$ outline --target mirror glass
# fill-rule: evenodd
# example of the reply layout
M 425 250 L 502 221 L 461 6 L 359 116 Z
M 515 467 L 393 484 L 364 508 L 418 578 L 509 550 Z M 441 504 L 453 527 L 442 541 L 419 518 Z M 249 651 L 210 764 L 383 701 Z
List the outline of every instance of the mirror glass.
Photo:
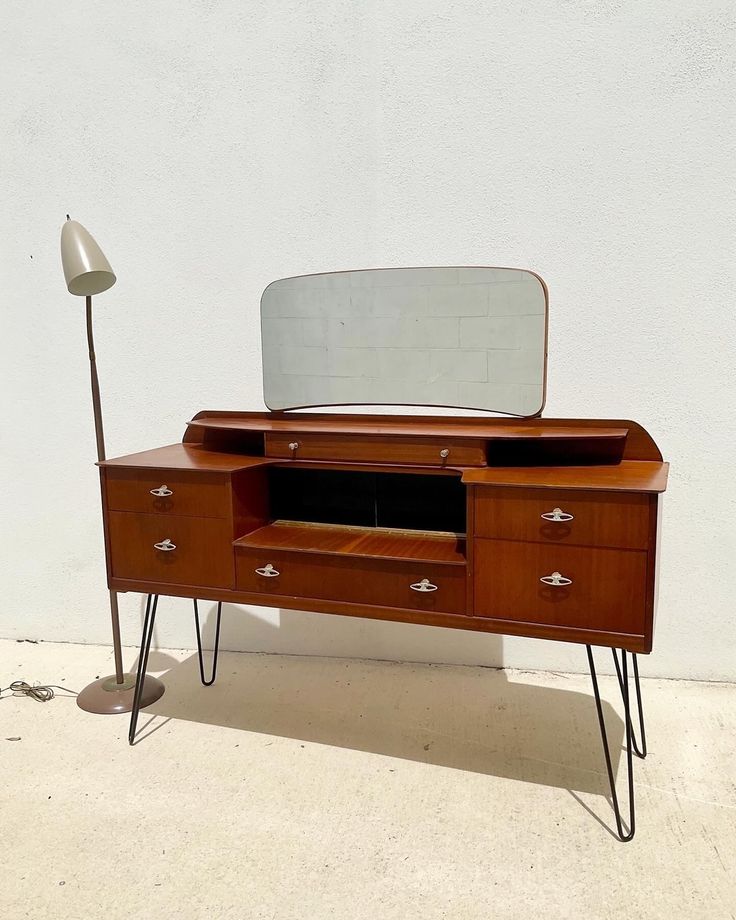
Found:
M 535 274 L 519 269 L 468 267 L 437 267 L 364 270 L 299 276 L 275 281 L 263 291 L 261 306 L 264 394 L 266 405 L 272 410 L 349 404 L 438 406 L 490 410 L 508 415 L 531 416 L 540 413 L 544 403 L 546 360 L 547 299 L 545 286 Z

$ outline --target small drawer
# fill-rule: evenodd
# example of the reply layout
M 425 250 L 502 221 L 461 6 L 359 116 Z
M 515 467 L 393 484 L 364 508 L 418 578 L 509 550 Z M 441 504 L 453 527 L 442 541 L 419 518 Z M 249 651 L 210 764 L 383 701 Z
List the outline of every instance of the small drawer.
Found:
M 647 549 L 649 540 L 649 496 L 636 493 L 616 493 L 570 490 L 511 488 L 478 486 L 475 490 L 474 533 L 483 537 L 561 544 L 570 544 L 639 549 Z
M 465 614 L 465 565 L 440 565 L 418 562 L 363 559 L 353 556 L 348 558 L 329 554 L 285 552 L 246 548 L 236 548 L 236 584 L 238 590 L 251 593 L 334 600 L 377 606 Z
M 491 540 L 475 540 L 475 615 L 482 617 L 637 635 L 645 635 L 646 613 L 647 552 L 633 550 L 599 549 Z
M 233 554 L 231 542 L 231 528 L 228 521 L 210 518 L 177 517 L 173 516 L 164 519 L 158 515 L 112 511 L 108 515 L 108 528 L 110 559 L 112 577 L 129 580 L 228 588 L 233 586 Z
M 337 434 L 289 434 L 277 432 L 265 434 L 265 454 L 269 457 L 298 460 L 326 460 L 352 462 L 367 462 L 377 464 L 417 464 L 441 467 L 446 466 L 485 466 L 485 441 L 478 439 L 447 439 L 439 440 L 417 437 L 390 437 Z
M 105 487 L 108 510 L 219 518 L 230 517 L 231 511 L 229 477 L 220 473 L 161 470 L 105 468 Z

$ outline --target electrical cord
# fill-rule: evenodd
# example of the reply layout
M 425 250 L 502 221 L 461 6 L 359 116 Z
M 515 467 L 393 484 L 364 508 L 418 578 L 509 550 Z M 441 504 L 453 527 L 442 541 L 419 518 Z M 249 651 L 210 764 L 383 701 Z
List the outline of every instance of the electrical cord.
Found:
M 3 698 L 3 694 L 10 690 L 13 696 L 27 696 L 32 698 L 39 702 L 47 702 L 54 698 L 56 689 L 73 696 L 77 696 L 77 692 L 57 685 L 47 685 L 37 684 L 32 686 L 21 680 L 12 682 L 7 688 L 0 688 L 0 698 Z

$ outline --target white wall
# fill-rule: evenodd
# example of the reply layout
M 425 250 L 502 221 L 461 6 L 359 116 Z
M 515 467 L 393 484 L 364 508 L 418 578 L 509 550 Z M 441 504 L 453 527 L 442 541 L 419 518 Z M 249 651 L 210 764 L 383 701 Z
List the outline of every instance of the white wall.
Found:
M 631 417 L 648 427 L 673 465 L 661 543 L 661 583 L 655 654 L 641 663 L 645 674 L 736 679 L 734 644 L 735 489 L 733 244 L 734 18 L 731 0 L 532 0 L 526 4 L 472 0 L 249 0 L 142 2 L 4 0 L 0 92 L 2 211 L 2 518 L 0 636 L 107 643 L 109 632 L 82 302 L 65 293 L 58 254 L 58 229 L 68 211 L 95 234 L 118 272 L 118 285 L 97 299 L 97 338 L 110 456 L 180 440 L 186 420 L 200 408 L 262 409 L 257 309 L 260 292 L 272 279 L 305 272 L 390 265 L 495 264 L 531 267 L 550 284 L 551 316 L 548 416 Z M 232 648 L 573 669 L 585 667 L 580 647 L 302 613 L 229 608 L 222 643 Z M 162 646 L 192 646 L 194 629 L 187 601 L 164 600 L 156 638 Z M 139 641 L 140 598 L 122 597 L 124 642 Z

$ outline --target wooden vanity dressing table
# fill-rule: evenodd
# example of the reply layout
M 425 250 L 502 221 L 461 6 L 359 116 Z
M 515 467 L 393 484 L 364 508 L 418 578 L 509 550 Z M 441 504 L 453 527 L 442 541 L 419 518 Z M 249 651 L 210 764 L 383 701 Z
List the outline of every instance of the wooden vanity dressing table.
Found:
M 632 754 L 646 754 L 636 654 L 652 650 L 656 585 L 658 503 L 667 481 L 667 466 L 651 436 L 632 420 L 541 419 L 546 381 L 547 291 L 535 274 L 518 270 L 448 268 L 336 273 L 283 280 L 267 287 L 262 303 L 265 390 L 270 412 L 200 412 L 188 422 L 182 442 L 101 463 L 108 583 L 117 592 L 136 591 L 148 594 L 138 678 L 144 676 L 159 595 L 194 599 L 202 683 L 214 681 L 222 602 L 252 604 L 586 644 L 619 837 L 630 840 L 634 832 Z M 624 704 L 629 800 L 627 826 L 621 818 L 592 653 L 592 645 L 612 648 Z M 525 418 L 296 412 L 291 408 L 342 402 L 380 404 L 391 387 L 398 403 L 450 404 L 436 401 L 438 379 L 464 407 L 477 408 L 484 384 L 493 409 Z M 205 676 L 196 599 L 219 601 L 211 677 Z M 633 732 L 628 671 L 632 661 L 640 739 Z M 134 741 L 139 705 L 132 712 L 130 742 Z

